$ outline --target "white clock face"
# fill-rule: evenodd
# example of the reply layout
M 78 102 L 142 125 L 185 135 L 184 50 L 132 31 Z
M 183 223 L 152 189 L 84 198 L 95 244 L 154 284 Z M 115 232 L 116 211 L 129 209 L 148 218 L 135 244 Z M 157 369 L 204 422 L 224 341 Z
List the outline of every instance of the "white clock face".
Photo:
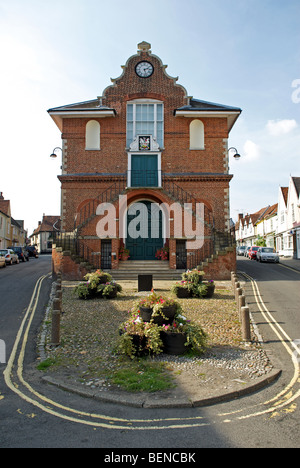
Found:
M 145 78 L 151 76 L 154 70 L 152 64 L 148 62 L 144 61 L 143 62 L 139 62 L 136 66 L 136 72 L 138 76 Z

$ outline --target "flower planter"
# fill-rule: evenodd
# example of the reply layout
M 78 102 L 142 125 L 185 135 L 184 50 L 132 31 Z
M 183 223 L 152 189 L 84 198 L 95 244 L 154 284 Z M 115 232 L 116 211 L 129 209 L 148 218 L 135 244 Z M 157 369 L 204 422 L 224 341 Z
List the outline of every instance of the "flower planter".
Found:
M 182 276 L 183 280 L 190 281 L 196 284 L 201 283 L 203 280 L 203 273 L 199 271 L 189 271 L 182 274 Z
M 176 296 L 179 298 L 188 298 L 192 296 L 191 290 L 190 292 L 187 288 L 177 288 L 176 292 Z
M 166 324 L 171 324 L 174 319 L 176 312 L 176 305 L 170 305 L 172 306 L 167 306 L 162 308 L 162 312 L 163 316 L 161 315 L 152 315 L 153 313 L 153 308 L 149 307 L 145 307 L 139 306 L 140 316 L 144 322 L 149 322 L 152 320 L 155 324 L 159 325 Z
M 139 306 L 140 316 L 144 322 L 150 322 L 153 310 L 151 307 L 143 307 Z
M 111 280 L 111 276 L 108 274 L 105 273 L 100 276 L 99 277 L 99 284 L 104 284 L 110 281 Z
M 132 341 L 133 346 L 135 350 L 134 351 L 134 355 L 138 357 L 144 356 L 147 352 L 146 346 L 147 344 L 147 340 L 145 336 L 135 335 L 131 335 Z
M 215 289 L 215 285 L 213 284 L 209 284 L 205 286 L 207 286 L 207 291 L 205 295 L 202 297 L 207 298 L 211 298 L 213 296 Z
M 116 297 L 117 295 L 117 287 L 114 287 L 114 289 L 112 291 L 105 295 L 102 296 L 105 297 L 108 299 L 112 299 Z
M 186 334 L 182 333 L 162 332 L 161 337 L 164 347 L 164 351 L 166 354 L 177 355 L 183 354 L 186 350 L 187 349 L 185 345 L 186 341 Z
M 175 304 L 174 305 L 166 306 L 161 309 L 161 313 L 164 315 L 158 315 L 152 316 L 153 322 L 158 325 L 169 324 L 173 322 L 176 313 L 177 307 Z

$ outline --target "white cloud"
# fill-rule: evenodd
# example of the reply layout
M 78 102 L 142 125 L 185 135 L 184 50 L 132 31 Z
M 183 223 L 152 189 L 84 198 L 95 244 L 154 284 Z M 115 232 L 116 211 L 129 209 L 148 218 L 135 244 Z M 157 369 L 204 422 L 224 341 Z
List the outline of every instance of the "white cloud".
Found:
M 243 154 L 242 152 L 245 161 L 249 162 L 258 160 L 260 156 L 260 148 L 257 144 L 250 140 L 247 140 L 244 145 L 243 148 Z
M 296 120 L 292 119 L 290 120 L 287 119 L 283 120 L 276 120 L 278 121 L 273 120 L 269 120 L 266 127 L 270 135 L 274 136 L 278 136 L 288 134 L 298 126 Z

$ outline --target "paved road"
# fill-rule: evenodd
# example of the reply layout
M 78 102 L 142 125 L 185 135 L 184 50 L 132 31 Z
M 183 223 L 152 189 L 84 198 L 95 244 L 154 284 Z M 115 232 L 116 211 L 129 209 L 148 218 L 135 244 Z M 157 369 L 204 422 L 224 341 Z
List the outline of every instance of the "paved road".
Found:
M 299 287 L 300 273 L 294 272 L 279 265 L 259 264 L 246 260 L 238 260 L 238 269 L 246 273 L 248 281 L 245 286 L 252 313 L 258 323 L 268 348 L 272 351 L 283 370 L 282 375 L 277 382 L 257 393 L 234 401 L 203 408 L 153 409 L 133 408 L 94 401 L 42 384 L 32 364 L 34 331 L 30 332 L 26 345 L 24 370 L 21 366 L 18 352 L 11 372 L 7 373 L 7 367 L 0 364 L 0 447 L 97 447 L 105 449 L 99 455 L 99 462 L 119 448 L 128 454 L 134 453 L 134 448 L 161 450 L 175 449 L 191 453 L 203 447 L 300 447 L 299 424 L 299 404 L 300 400 L 299 363 L 288 350 L 290 345 L 288 337 L 292 340 L 300 339 L 299 320 Z M 0 338 L 7 337 L 9 350 L 12 350 L 12 338 L 16 337 L 33 290 L 35 281 L 49 270 L 50 258 L 41 258 L 28 265 L 20 265 L 0 272 L 0 287 L 1 297 L 12 287 L 14 292 L 11 296 L 12 307 L 6 300 L 7 310 L 0 308 Z M 42 285 L 41 294 L 33 322 L 35 330 L 43 315 L 45 299 L 49 290 L 49 283 L 46 278 Z M 287 336 L 280 340 L 279 327 L 276 334 L 268 322 L 273 326 L 276 321 Z M 273 315 L 274 320 L 269 318 L 265 309 L 261 313 L 262 303 Z M 17 369 L 25 380 L 17 385 Z M 23 267 L 28 269 L 29 275 L 20 275 Z M 204 456 L 198 451 L 198 462 Z M 262 302 L 256 300 L 260 291 Z M 1 374 L 5 369 L 6 383 Z M 20 297 L 20 289 L 25 293 Z M 19 281 L 18 287 L 12 286 Z
M 51 272 L 51 256 L 42 256 L 37 259 L 31 257 L 29 262 L 20 263 L 19 265 L 13 265 L 0 269 L 0 339 L 5 340 L 8 355 L 10 354 L 15 338 L 17 330 L 19 329 L 22 317 L 30 302 L 34 287 L 38 278 L 44 274 Z M 43 289 L 42 300 L 46 300 L 47 289 Z

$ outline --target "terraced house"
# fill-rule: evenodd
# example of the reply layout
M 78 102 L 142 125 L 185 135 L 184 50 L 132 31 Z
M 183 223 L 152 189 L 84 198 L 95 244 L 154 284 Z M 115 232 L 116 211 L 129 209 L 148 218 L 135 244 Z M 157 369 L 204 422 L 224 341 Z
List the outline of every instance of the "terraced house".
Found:
M 238 108 L 209 102 L 189 96 L 185 88 L 177 83 L 178 79 L 169 76 L 161 59 L 152 53 L 150 44 L 143 42 L 138 45 L 137 54 L 130 57 L 122 68 L 122 74 L 105 89 L 101 96 L 89 101 L 49 109 L 48 113 L 61 131 L 62 143 L 62 174 L 58 176 L 61 183 L 61 217 L 63 238 L 71 239 L 79 254 L 96 266 L 117 271 L 142 262 L 145 269 L 153 267 L 159 251 L 163 248 L 167 253 L 167 260 L 160 262 L 161 267 L 175 273 L 177 269 L 190 268 L 200 264 L 216 278 L 228 278 L 235 267 L 235 256 L 229 223 L 229 186 L 232 176 L 229 172 L 228 157 L 228 136 L 242 110 Z M 130 257 L 124 264 L 121 254 L 124 248 L 128 249 Z M 71 274 L 71 262 L 63 268 Z

